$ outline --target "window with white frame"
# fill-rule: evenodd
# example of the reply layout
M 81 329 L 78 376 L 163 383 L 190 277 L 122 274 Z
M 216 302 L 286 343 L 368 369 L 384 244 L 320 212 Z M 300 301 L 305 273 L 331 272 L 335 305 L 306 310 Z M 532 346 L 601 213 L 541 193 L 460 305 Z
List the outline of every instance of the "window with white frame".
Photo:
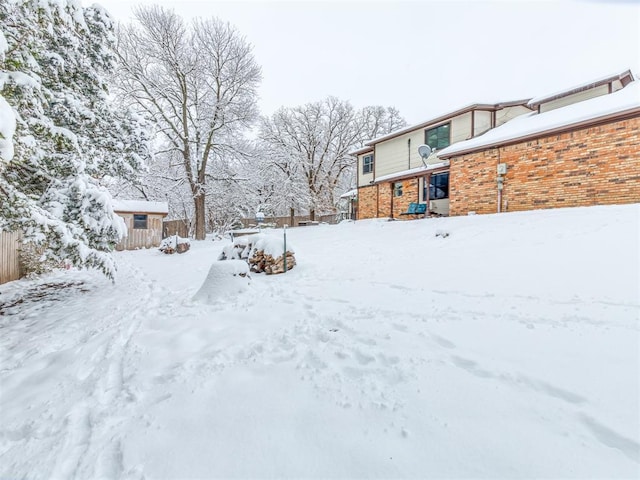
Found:
M 394 197 L 398 197 L 402 196 L 403 192 L 403 186 L 402 182 L 395 182 L 393 187 Z
M 374 156 L 375 155 L 371 154 L 363 157 L 363 166 L 362 173 L 365 174 L 373 173 L 374 161 Z

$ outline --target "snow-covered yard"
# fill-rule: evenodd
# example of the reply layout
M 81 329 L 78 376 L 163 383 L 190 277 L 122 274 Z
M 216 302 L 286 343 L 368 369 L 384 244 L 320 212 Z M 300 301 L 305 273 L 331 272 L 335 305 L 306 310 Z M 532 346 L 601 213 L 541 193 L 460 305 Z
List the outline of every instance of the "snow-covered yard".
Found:
M 366 221 L 287 230 L 299 264 L 284 276 L 253 275 L 249 288 L 237 295 L 226 295 L 212 306 L 191 301 L 226 242 L 195 242 L 184 255 L 165 255 L 155 250 L 117 253 L 117 283 L 90 272 L 65 271 L 34 281 L 23 280 L 0 286 L 0 478 L 336 478 L 598 478 L 638 477 L 640 473 L 639 427 L 640 205 L 632 205 L 395 222 Z

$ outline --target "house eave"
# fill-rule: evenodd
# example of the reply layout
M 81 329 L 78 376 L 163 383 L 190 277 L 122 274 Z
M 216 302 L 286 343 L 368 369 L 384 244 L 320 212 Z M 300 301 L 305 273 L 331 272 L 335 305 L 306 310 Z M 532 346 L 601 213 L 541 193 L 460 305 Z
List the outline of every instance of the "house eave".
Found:
M 619 80 L 622 84 L 624 86 L 633 81 L 634 77 L 630 69 L 623 72 L 595 81 L 577 86 L 554 94 L 532 99 L 528 104 L 529 107 L 536 110 L 540 105 L 572 95 L 576 94 L 614 82 Z
M 368 146 L 366 147 L 362 147 L 358 149 L 348 152 L 348 155 L 355 156 L 370 152 L 373 152 L 374 148 L 372 146 Z
M 373 147 L 377 144 L 406 134 L 414 131 L 439 124 L 447 121 L 454 117 L 473 111 L 497 111 L 507 107 L 522 106 L 527 108 L 528 99 L 522 99 L 524 100 L 509 101 L 492 104 L 485 104 L 481 103 L 469 105 L 449 113 L 445 114 L 424 122 L 407 127 L 366 142 L 365 145 Z

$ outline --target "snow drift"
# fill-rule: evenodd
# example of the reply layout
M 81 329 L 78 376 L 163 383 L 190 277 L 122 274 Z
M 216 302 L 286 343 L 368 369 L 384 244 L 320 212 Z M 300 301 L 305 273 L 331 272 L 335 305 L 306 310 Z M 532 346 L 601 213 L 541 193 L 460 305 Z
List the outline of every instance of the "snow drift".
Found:
M 237 295 L 245 291 L 250 283 L 249 268 L 246 262 L 239 260 L 230 260 L 225 262 L 219 261 L 213 263 L 203 284 L 193 298 L 194 301 L 210 304 L 214 304 L 222 299 L 231 295 Z
M 640 204 L 393 222 L 371 221 L 288 229 L 287 234 L 296 245 L 299 265 L 288 274 L 271 277 L 254 275 L 245 294 L 234 294 L 248 280 L 232 274 L 246 272 L 245 261 L 215 262 L 223 242 L 193 242 L 189 255 L 165 255 L 156 250 L 119 251 L 116 285 L 91 272 L 66 271 L 34 281 L 23 280 L 0 286 L 0 478 L 61 478 L 637 478 L 639 465 L 640 341 Z M 189 300 L 202 284 L 202 302 Z

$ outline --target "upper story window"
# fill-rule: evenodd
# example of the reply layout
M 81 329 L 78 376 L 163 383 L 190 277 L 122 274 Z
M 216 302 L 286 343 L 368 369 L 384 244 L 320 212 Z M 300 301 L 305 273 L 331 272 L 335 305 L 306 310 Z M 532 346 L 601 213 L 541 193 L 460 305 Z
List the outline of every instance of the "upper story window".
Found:
M 374 162 L 374 158 L 373 154 L 371 154 L 363 157 L 363 168 L 362 173 L 364 174 L 373 173 Z
M 148 225 L 148 215 L 144 214 L 145 215 L 139 214 L 134 214 L 133 217 L 133 228 L 136 229 L 146 229 L 148 228 L 147 223 Z
M 425 143 L 433 149 L 439 150 L 448 147 L 450 144 L 450 124 L 446 124 L 431 129 L 425 130 Z

